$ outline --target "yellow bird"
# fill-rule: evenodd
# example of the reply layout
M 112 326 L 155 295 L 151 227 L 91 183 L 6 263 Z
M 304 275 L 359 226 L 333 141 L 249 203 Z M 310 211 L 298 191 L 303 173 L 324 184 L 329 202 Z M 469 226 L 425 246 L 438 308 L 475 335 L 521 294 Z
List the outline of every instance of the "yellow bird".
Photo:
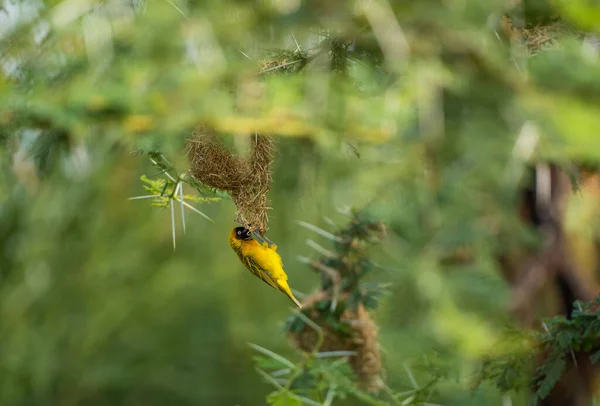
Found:
M 237 254 L 243 264 L 256 276 L 272 287 L 284 293 L 297 307 L 301 307 L 300 303 L 293 295 L 289 287 L 287 280 L 288 278 L 284 270 L 281 258 L 276 251 L 276 246 L 270 247 L 265 241 L 262 245 L 252 238 L 250 231 L 244 227 L 236 227 L 231 232 L 229 238 L 229 243 L 231 247 Z

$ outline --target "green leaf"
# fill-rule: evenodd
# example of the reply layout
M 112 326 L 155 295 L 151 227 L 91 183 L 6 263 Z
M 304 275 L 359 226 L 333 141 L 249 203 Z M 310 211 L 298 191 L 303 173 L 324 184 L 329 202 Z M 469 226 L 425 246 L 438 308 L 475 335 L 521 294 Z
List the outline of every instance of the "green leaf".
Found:
M 362 297 L 362 302 L 366 309 L 375 309 L 378 307 L 379 303 L 376 293 L 368 293 Z
M 539 370 L 535 380 L 538 382 L 536 393 L 536 397 L 540 399 L 545 399 L 561 377 L 566 368 L 566 361 L 563 353 L 555 350 L 550 355 L 544 364 Z
M 267 397 L 267 401 L 270 405 L 275 406 L 302 406 L 302 401 L 296 397 L 292 397 L 290 393 L 286 391 L 281 391 L 279 392 L 275 392 L 271 394 Z

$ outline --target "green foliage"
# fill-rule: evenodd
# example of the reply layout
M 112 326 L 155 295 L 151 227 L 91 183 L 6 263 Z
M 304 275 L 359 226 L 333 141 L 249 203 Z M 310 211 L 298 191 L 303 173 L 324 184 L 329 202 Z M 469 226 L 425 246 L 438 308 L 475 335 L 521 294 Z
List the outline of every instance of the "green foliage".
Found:
M 178 188 L 179 180 L 174 182 L 169 179 L 150 179 L 144 175 L 140 178 L 144 184 L 144 189 L 151 195 L 156 196 L 152 202 L 153 206 L 164 208 L 168 206 L 172 200 L 179 197 L 174 194 Z M 219 197 L 204 197 L 197 195 L 182 194 L 182 198 L 197 203 L 206 203 L 217 202 L 222 199 Z
M 507 392 L 513 390 L 519 390 L 526 389 L 527 380 L 524 371 L 527 371 L 529 364 L 532 360 L 531 354 L 512 354 L 502 357 L 484 361 L 481 367 L 481 371 L 477 376 L 476 386 L 484 380 L 493 380 L 500 391 Z
M 336 399 L 343 400 L 349 398 L 359 399 L 365 404 L 381 406 L 387 403 L 374 397 L 370 394 L 360 389 L 356 382 L 354 374 L 347 362 L 347 355 L 342 352 L 315 352 L 311 354 L 304 354 L 302 359 L 295 365 L 281 356 L 261 347 L 254 346 L 257 350 L 270 357 L 255 357 L 259 374 L 269 383 L 275 386 L 276 390 L 267 396 L 267 401 L 272 405 L 285 405 L 285 401 L 298 402 L 311 405 L 329 405 Z
M 314 329 L 319 337 L 316 346 L 312 352 L 303 354 L 303 359 L 295 365 L 266 349 L 256 348 L 262 352 L 272 357 L 268 359 L 258 358 L 259 371 L 266 379 L 277 387 L 278 391 L 271 393 L 268 398 L 274 405 L 290 398 L 296 401 L 303 401 L 307 404 L 328 405 L 335 399 L 341 400 L 351 397 L 361 400 L 361 404 L 376 405 L 396 404 L 407 405 L 434 405 L 430 401 L 437 391 L 437 384 L 447 376 L 447 369 L 439 367 L 428 361 L 424 370 L 428 378 L 424 385 L 418 385 L 409 367 L 404 366 L 412 384 L 412 390 L 395 393 L 387 387 L 383 394 L 376 395 L 362 389 L 347 361 L 357 354 L 343 354 L 349 351 L 319 352 L 323 341 L 323 326 L 327 326 L 337 338 L 350 337 L 353 333 L 351 325 L 341 319 L 347 309 L 355 310 L 361 304 L 367 309 L 374 309 L 378 307 L 378 299 L 386 291 L 378 283 L 361 281 L 375 266 L 369 259 L 367 248 L 368 243 L 380 243 L 385 233 L 385 229 L 381 222 L 372 220 L 363 212 L 353 211 L 346 214 L 350 217 L 349 224 L 332 234 L 311 224 L 304 224 L 305 227 L 331 240 L 335 250 L 330 252 L 312 241 L 310 245 L 319 253 L 327 253 L 318 261 L 306 261 L 313 269 L 321 272 L 321 290 L 332 294 L 329 298 L 317 301 L 310 308 L 298 311 L 288 317 L 284 329 L 290 333 L 300 333 L 307 329 Z M 310 320 L 307 313 L 315 310 L 319 313 L 318 318 Z M 291 378 L 278 382 L 276 377 L 290 373 Z M 348 300 L 336 300 L 342 291 L 348 294 Z M 282 365 L 276 364 L 285 364 L 293 369 L 281 370 Z M 275 370 L 270 374 L 262 369 Z M 297 391 L 290 395 L 291 390 Z M 343 290 L 338 292 L 340 286 Z M 296 370 L 295 374 L 290 371 Z
M 503 337 L 503 341 L 510 343 L 522 343 L 517 349 L 504 346 L 504 355 L 492 357 L 484 361 L 476 377 L 475 386 L 486 380 L 493 381 L 501 391 L 505 392 L 522 389 L 531 385 L 535 391 L 530 404 L 536 405 L 548 396 L 565 371 L 568 363 L 575 362 L 575 352 L 588 354 L 592 363 L 596 363 L 600 360 L 598 353 L 600 330 L 600 294 L 591 302 L 575 302 L 570 318 L 561 316 L 545 319 L 542 323 L 545 331 L 527 334 L 516 332 L 512 332 Z M 544 353 L 544 360 L 531 379 L 528 378 L 529 370 L 536 355 Z
M 318 310 L 321 319 L 335 331 L 342 333 L 349 332 L 349 326 L 339 320 L 347 308 L 355 311 L 360 303 L 367 309 L 372 310 L 378 307 L 381 296 L 386 294 L 386 290 L 378 283 L 362 281 L 376 266 L 368 259 L 367 244 L 380 242 L 385 232 L 382 222 L 369 219 L 367 215 L 359 211 L 353 211 L 348 214 L 350 220 L 348 225 L 337 230 L 332 234 L 313 225 L 302 223 L 305 227 L 329 239 L 333 244 L 333 251 L 330 251 L 311 240 L 311 246 L 319 253 L 324 255 L 317 261 L 302 257 L 301 260 L 321 275 L 321 291 L 329 293 L 329 298 L 317 301 L 314 307 Z M 304 318 L 297 314 L 291 314 L 286 321 L 286 329 L 295 332 L 303 331 L 305 327 Z
M 528 404 L 528 388 L 534 385 L 536 401 L 549 392 L 575 352 L 586 352 L 597 363 L 598 316 L 593 308 L 544 322 L 549 330 L 534 337 L 506 334 L 510 288 L 498 272 L 498 255 L 529 250 L 540 238 L 518 220 L 518 196 L 529 164 L 550 159 L 566 167 L 577 161 L 597 169 L 600 163 L 598 96 L 600 65 L 590 34 L 598 33 L 598 6 L 591 1 L 524 1 L 524 27 L 554 21 L 551 31 L 538 26 L 528 38 L 506 38 L 498 23 L 506 11 L 506 1 L 278 1 L 9 0 L 0 4 L 0 363 L 0 404 L 132 405 L 262 404 L 268 388 L 276 388 L 268 400 L 273 404 L 327 403 L 407 404 L 479 405 L 500 404 L 509 389 L 515 406 Z M 380 399 L 360 391 L 343 355 L 323 357 L 313 352 L 290 364 L 272 359 L 256 375 L 245 343 L 258 341 L 284 355 L 290 349 L 277 324 L 288 313 L 285 302 L 245 272 L 226 243 L 235 209 L 227 197 L 188 177 L 184 146 L 199 125 L 212 127 L 241 156 L 248 134 L 267 133 L 277 137 L 278 151 L 269 198 L 272 204 L 269 238 L 276 242 L 297 297 L 318 287 L 333 294 L 316 304 L 328 327 L 343 333 L 348 326 L 338 320 L 342 311 L 360 304 L 376 311 L 388 387 L 410 389 L 409 393 L 383 393 Z M 385 244 L 368 244 L 370 220 L 360 217 L 368 212 L 387 225 Z M 307 260 L 321 280 L 295 260 L 307 239 L 319 257 Z M 469 391 L 473 371 L 487 353 L 492 355 L 482 369 L 482 380 L 497 382 Z M 289 317 L 285 333 L 312 328 L 300 312 Z M 335 226 L 349 218 L 333 209 L 338 206 L 365 208 L 347 227 Z M 440 361 L 407 371 L 404 364 L 434 352 Z M 547 351 L 548 363 L 533 372 L 529 362 L 537 349 Z M 215 223 L 193 217 L 176 222 L 175 210 L 195 210 Z M 186 234 L 173 253 L 171 242 L 181 226 Z M 327 247 L 313 241 L 315 228 L 332 243 Z M 171 210 L 171 219 L 151 209 L 150 202 Z M 326 268 L 340 271 L 340 285 L 326 275 Z M 314 227 L 310 231 L 297 226 L 299 218 Z M 336 301 L 335 289 L 349 298 Z M 138 196 L 149 202 L 129 201 Z
M 598 339 L 600 333 L 600 294 L 591 302 L 575 302 L 570 318 L 560 316 L 545 320 L 544 324 L 546 331 L 538 337 L 540 348 L 547 355 L 543 365 L 535 372 L 534 383 L 536 390 L 535 396 L 532 402 L 534 404 L 547 396 L 563 374 L 570 357 L 575 357 L 575 351 L 589 353 L 596 350 L 600 344 Z M 590 355 L 592 362 L 596 362 L 594 354 Z
M 565 358 L 566 354 L 563 354 L 559 349 L 553 349 L 545 361 L 543 366 L 538 371 L 535 378 L 536 392 L 532 400 L 532 404 L 537 404 L 542 399 L 546 398 L 563 374 L 566 368 L 566 362 Z
M 436 385 L 445 375 L 433 374 L 425 384 L 421 386 L 415 383 L 414 389 L 397 393 L 388 391 L 384 397 L 376 396 L 360 389 L 356 382 L 354 374 L 344 358 L 338 358 L 344 354 L 325 353 L 317 353 L 312 357 L 302 360 L 298 365 L 294 365 L 292 369 L 282 368 L 282 364 L 270 358 L 255 357 L 258 366 L 257 370 L 266 380 L 278 389 L 268 395 L 267 400 L 271 405 L 285 404 L 285 402 L 303 402 L 308 405 L 330 405 L 335 399 L 344 400 L 352 398 L 360 400 L 361 404 L 379 406 L 392 404 L 411 405 L 434 405 L 429 401 L 436 391 Z M 407 373 L 414 379 L 411 372 L 407 368 Z

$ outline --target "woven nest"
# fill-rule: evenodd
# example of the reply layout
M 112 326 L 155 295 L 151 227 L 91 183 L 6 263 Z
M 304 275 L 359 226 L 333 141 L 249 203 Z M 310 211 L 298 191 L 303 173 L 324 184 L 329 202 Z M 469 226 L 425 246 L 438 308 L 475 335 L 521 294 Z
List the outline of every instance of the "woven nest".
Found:
M 316 303 L 331 298 L 327 292 L 319 290 L 306 298 L 301 305 L 304 310 L 309 309 L 308 317 L 321 327 L 323 332 L 323 342 L 319 350 L 324 352 L 331 351 L 354 351 L 356 355 L 349 357 L 349 363 L 357 375 L 364 389 L 373 392 L 379 391 L 384 385 L 381 375 L 382 370 L 379 347 L 377 336 L 377 326 L 363 306 L 359 305 L 356 310 L 346 309 L 340 317 L 340 321 L 347 323 L 351 328 L 351 333 L 335 331 L 319 318 L 319 312 L 315 307 Z M 317 344 L 318 335 L 311 327 L 307 326 L 300 333 L 290 332 L 289 336 L 296 347 L 305 352 L 312 352 Z
M 199 182 L 216 189 L 229 193 L 237 209 L 235 220 L 252 231 L 259 230 L 262 234 L 267 231 L 269 203 L 267 196 L 272 179 L 270 170 L 274 157 L 274 145 L 272 137 L 258 134 L 251 136 L 251 146 L 249 156 L 245 159 L 240 158 L 224 146 L 213 130 L 206 128 L 201 128 L 193 134 L 193 138 L 188 143 L 188 156 L 192 174 Z
M 505 16 L 502 21 L 503 29 L 504 33 L 514 40 L 522 44 L 525 48 L 529 56 L 533 56 L 543 51 L 552 50 L 561 48 L 561 40 L 566 37 L 571 37 L 583 39 L 582 33 L 574 31 L 568 27 L 563 21 L 557 21 L 547 24 L 542 24 L 527 28 L 523 28 L 523 23 L 515 22 L 511 17 Z
M 284 74 L 297 72 L 303 64 L 301 62 L 307 58 L 307 54 L 304 52 L 296 50 L 296 51 L 278 50 L 270 54 L 269 57 L 260 61 L 260 72 L 263 74 Z
M 534 55 L 544 50 L 559 49 L 561 46 L 559 41 L 560 37 L 564 35 L 566 31 L 565 23 L 558 22 L 547 25 L 540 25 L 527 29 L 522 30 L 522 36 L 525 44 L 530 55 Z

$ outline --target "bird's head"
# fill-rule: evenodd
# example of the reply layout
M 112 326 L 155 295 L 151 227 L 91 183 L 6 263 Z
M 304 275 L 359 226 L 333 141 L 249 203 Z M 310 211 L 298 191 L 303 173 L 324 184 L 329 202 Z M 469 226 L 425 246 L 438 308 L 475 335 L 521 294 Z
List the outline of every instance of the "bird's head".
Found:
M 246 228 L 242 226 L 238 227 L 237 226 L 234 230 L 235 234 L 235 238 L 239 240 L 248 241 L 252 239 L 252 237 L 250 231 Z

